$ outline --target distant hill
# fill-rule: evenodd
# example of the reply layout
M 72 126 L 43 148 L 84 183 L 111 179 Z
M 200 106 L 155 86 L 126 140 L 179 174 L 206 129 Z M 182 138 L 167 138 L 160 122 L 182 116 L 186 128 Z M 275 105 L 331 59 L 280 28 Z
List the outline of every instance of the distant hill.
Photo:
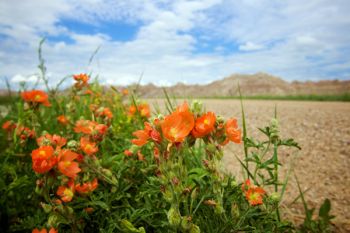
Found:
M 350 80 L 344 81 L 332 80 L 312 82 L 312 81 L 301 82 L 297 81 L 290 83 L 278 77 L 263 73 L 255 73 L 257 74 L 250 75 L 234 74 L 221 80 L 215 81 L 205 85 L 186 85 L 182 83 L 179 83 L 174 86 L 166 87 L 167 92 L 173 96 L 182 97 L 221 97 L 238 96 L 238 84 L 240 85 L 242 93 L 246 96 L 270 95 L 273 96 L 298 95 L 336 95 L 350 93 Z M 139 86 L 138 92 L 141 96 L 147 98 L 160 97 L 164 96 L 162 89 L 162 87 L 158 87 L 152 84 Z
M 309 95 L 337 95 L 348 94 L 350 97 L 350 80 L 341 81 L 337 80 L 311 81 L 300 82 L 300 81 L 287 82 L 280 78 L 269 74 L 260 72 L 252 75 L 234 74 L 230 76 L 205 85 L 188 85 L 181 83 L 169 87 L 165 87 L 169 95 L 179 97 L 225 97 L 238 96 L 238 85 L 239 83 L 243 96 L 286 96 Z M 151 98 L 164 97 L 163 88 L 152 84 L 138 86 L 138 94 L 144 98 Z M 4 96 L 8 95 L 8 90 L 0 90 L 0 96 Z M 18 93 L 13 91 L 12 94 L 16 95 Z M 110 87 L 105 87 L 106 92 Z M 119 89 L 123 87 L 115 87 Z M 63 93 L 67 91 L 66 89 Z

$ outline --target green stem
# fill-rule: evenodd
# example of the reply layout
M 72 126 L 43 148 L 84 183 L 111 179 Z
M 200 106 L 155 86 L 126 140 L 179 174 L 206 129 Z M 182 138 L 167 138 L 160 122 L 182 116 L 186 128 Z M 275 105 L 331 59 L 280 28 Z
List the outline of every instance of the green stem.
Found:
M 274 184 L 275 188 L 275 192 L 278 192 L 278 184 L 279 180 L 278 175 L 278 155 L 277 151 L 278 147 L 277 142 L 274 142 L 274 152 L 273 156 L 274 162 L 274 180 L 275 180 Z M 280 217 L 279 208 L 277 205 L 276 212 L 278 221 L 280 221 Z

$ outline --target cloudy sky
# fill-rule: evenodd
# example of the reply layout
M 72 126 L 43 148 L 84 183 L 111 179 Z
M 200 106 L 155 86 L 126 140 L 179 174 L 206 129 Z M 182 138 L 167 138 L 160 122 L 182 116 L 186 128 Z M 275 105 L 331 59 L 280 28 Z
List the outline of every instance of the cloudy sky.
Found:
M 143 72 L 142 83 L 152 82 L 158 85 L 167 85 L 179 82 L 192 83 L 207 83 L 235 73 L 248 73 L 265 72 L 282 77 L 286 80 L 350 79 L 350 0 L 172 0 L 79 0 L 75 1 L 63 0 L 0 0 L 0 88 L 5 85 L 5 77 L 15 86 L 21 81 L 35 82 L 38 62 L 37 55 L 38 44 L 41 38 L 46 37 L 43 51 L 51 83 L 54 84 L 63 77 L 74 73 L 89 72 L 98 75 L 101 83 L 125 85 L 137 81 Z M 89 66 L 89 58 L 98 47 L 98 52 Z

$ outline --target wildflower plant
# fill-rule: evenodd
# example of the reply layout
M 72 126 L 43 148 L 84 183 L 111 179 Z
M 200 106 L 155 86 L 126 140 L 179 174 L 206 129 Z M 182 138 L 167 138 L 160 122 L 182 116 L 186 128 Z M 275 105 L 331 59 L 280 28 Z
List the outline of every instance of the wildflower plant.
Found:
M 76 82 L 65 95 L 57 95 L 56 88 L 50 89 L 45 75 L 46 71 L 40 48 L 39 56 L 41 75 L 48 90 L 21 90 L 20 99 L 8 106 L 13 110 L 2 120 L 0 170 L 0 216 L 2 232 L 187 232 L 287 232 L 328 231 L 332 217 L 329 213 L 330 204 L 327 200 L 321 209 L 319 222 L 312 219 L 312 210 L 306 208 L 307 218 L 300 229 L 289 221 L 281 219 L 280 204 L 288 180 L 280 181 L 278 151 L 281 146 L 300 148 L 293 139 L 282 139 L 279 134 L 277 114 L 268 126 L 259 130 L 267 137 L 264 141 L 258 141 L 247 136 L 244 112 L 242 107 L 243 118 L 224 118 L 211 111 L 204 111 L 201 103 L 195 100 L 192 104 L 185 101 L 176 107 L 166 94 L 168 112 L 153 114 L 150 104 L 139 100 L 134 90 L 112 88 L 107 91 L 91 79 L 91 74 L 82 73 L 70 76 Z M 230 142 L 236 147 L 243 146 L 245 154 L 244 160 L 239 160 L 245 172 L 245 177 L 242 181 L 222 171 L 223 148 Z

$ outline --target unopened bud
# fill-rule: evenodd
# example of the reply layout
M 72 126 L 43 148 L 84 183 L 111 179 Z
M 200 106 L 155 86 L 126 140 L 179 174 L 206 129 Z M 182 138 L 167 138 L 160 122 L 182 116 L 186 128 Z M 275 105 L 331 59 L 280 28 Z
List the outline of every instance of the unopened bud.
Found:
M 273 202 L 277 202 L 277 204 L 280 200 L 280 194 L 276 192 L 272 193 L 269 197 Z
M 175 226 L 179 226 L 181 222 L 181 216 L 179 211 L 178 208 L 172 207 L 171 207 L 167 214 L 168 222 L 169 220 L 170 225 Z
M 74 140 L 70 140 L 67 144 L 67 148 L 71 150 L 77 150 L 78 146 L 79 146 L 78 142 Z
M 51 212 L 52 208 L 52 206 L 48 204 L 42 203 L 40 203 L 40 204 L 43 209 L 45 213 L 47 213 Z

